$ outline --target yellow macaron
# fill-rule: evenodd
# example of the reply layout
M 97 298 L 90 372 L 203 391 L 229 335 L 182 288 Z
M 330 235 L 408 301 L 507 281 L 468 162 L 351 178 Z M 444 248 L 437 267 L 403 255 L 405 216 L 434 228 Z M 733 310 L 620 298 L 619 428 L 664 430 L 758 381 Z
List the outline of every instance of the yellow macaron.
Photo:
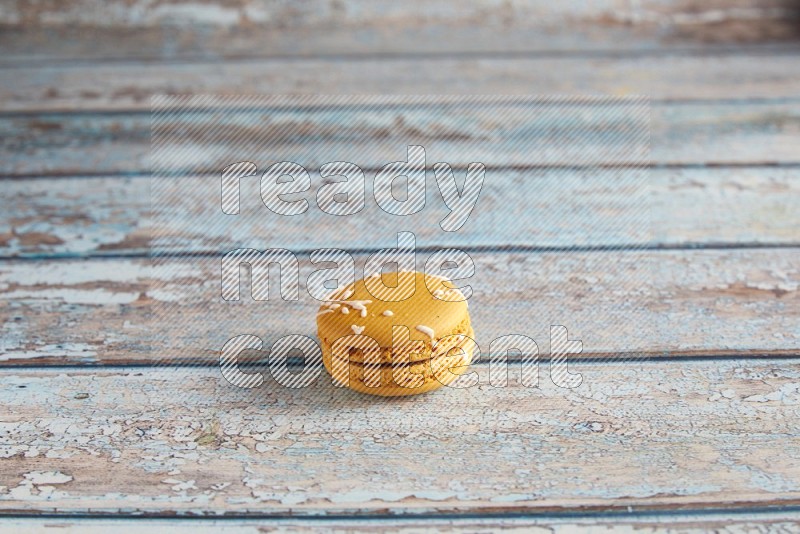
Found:
M 399 272 L 370 277 L 334 293 L 319 309 L 317 315 L 318 334 L 321 342 L 324 365 L 336 382 L 359 392 L 384 396 L 414 395 L 434 390 L 451 383 L 467 370 L 473 355 L 474 337 L 465 296 L 446 279 L 417 272 Z

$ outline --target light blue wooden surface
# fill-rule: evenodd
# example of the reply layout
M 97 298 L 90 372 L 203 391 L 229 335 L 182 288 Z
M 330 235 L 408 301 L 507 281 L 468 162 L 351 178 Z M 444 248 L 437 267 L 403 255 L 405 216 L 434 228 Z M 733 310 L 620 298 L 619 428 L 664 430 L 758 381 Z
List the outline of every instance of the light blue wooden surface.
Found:
M 47 527 L 33 516 L 52 513 L 69 530 L 105 528 L 82 518 L 98 513 L 125 519 L 117 528 L 162 528 L 134 517 L 228 512 L 238 518 L 293 514 L 322 525 L 342 514 L 368 530 L 390 526 L 397 515 L 429 528 L 428 518 L 445 514 L 459 525 L 491 529 L 530 519 L 556 529 L 564 516 L 613 528 L 628 510 L 645 513 L 622 528 L 720 529 L 729 511 L 740 515 L 736 528 L 795 528 L 800 493 L 798 457 L 799 210 L 800 84 L 796 7 L 779 0 L 676 2 L 668 0 L 516 3 L 393 2 L 203 3 L 77 0 L 67 4 L 17 3 L 0 10 L 0 187 L 0 364 L 3 381 L 0 421 L 0 514 L 11 517 L 0 528 Z M 573 153 L 541 161 L 546 166 L 489 173 L 483 203 L 503 207 L 504 218 L 478 208 L 467 232 L 448 242 L 474 247 L 485 272 L 503 283 L 472 308 L 485 336 L 528 325 L 519 317 L 555 314 L 557 303 L 602 335 L 586 337 L 587 351 L 606 360 L 581 365 L 592 378 L 581 391 L 489 389 L 377 404 L 326 389 L 287 395 L 271 389 L 253 397 L 227 388 L 206 353 L 195 370 L 151 366 L 154 336 L 171 334 L 152 326 L 148 314 L 173 293 L 200 275 L 154 280 L 148 268 L 150 95 L 162 93 L 454 93 L 651 95 L 653 104 L 649 227 L 622 225 L 602 200 L 614 198 L 593 176 L 551 167 L 574 163 Z M 497 128 L 473 110 L 455 119 L 436 106 L 423 112 L 349 115 L 365 141 L 328 134 L 329 147 L 370 168 L 398 159 L 395 144 L 418 134 L 446 150 L 458 146 L 447 134 L 458 130 L 474 140 L 497 134 Z M 349 222 L 349 233 L 309 233 L 272 219 L 246 233 L 220 230 L 213 238 L 236 244 L 278 242 L 304 251 L 324 244 L 355 248 L 366 229 L 385 237 L 393 224 L 366 217 Z M 201 191 L 183 196 L 173 235 L 185 240 L 179 254 L 211 251 L 191 226 L 204 215 Z M 532 123 L 512 118 L 486 159 L 491 166 L 532 160 L 512 143 Z M 443 215 L 431 190 L 431 208 L 406 221 L 427 248 L 445 244 L 431 229 Z M 306 322 L 300 305 L 276 321 L 257 308 L 247 313 L 251 322 L 263 314 L 267 335 Z M 302 136 L 287 138 L 281 148 L 312 168 L 323 162 Z M 304 124 L 298 114 L 261 111 L 255 117 L 284 116 L 292 127 L 321 131 L 324 120 Z M 227 157 L 192 139 L 207 169 Z M 602 261 L 609 251 L 589 250 L 596 243 L 626 249 L 613 261 Z M 203 329 L 207 308 L 189 306 L 183 311 Z M 253 127 L 239 116 L 230 123 L 231 136 Z M 381 149 L 364 152 L 371 137 L 387 134 Z M 642 325 L 659 326 L 657 336 L 636 336 Z M 635 194 L 616 206 L 623 212 L 639 204 Z M 324 224 L 324 215 L 312 211 L 303 223 Z M 568 213 L 580 213 L 581 227 L 563 222 Z M 635 352 L 650 362 L 620 365 Z M 182 126 L 208 125 L 207 115 Z M 513 184 L 525 194 L 502 195 Z M 541 288 L 542 275 L 559 286 Z M 398 116 L 404 127 L 390 130 Z

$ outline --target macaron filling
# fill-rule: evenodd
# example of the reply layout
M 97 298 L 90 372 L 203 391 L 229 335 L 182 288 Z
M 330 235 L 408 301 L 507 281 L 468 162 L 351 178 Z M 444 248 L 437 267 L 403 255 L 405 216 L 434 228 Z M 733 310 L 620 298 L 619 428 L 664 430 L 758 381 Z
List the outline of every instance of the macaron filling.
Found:
M 323 357 L 326 368 L 337 381 L 352 386 L 352 382 L 369 389 L 390 388 L 402 388 L 413 394 L 414 389 L 432 385 L 445 385 L 455 380 L 459 374 L 463 373 L 472 360 L 474 344 L 471 338 L 474 334 L 470 329 L 467 335 L 453 343 L 448 344 L 447 350 L 438 348 L 434 351 L 435 356 L 425 360 L 411 362 L 405 361 L 372 363 L 363 361 L 358 361 L 333 355 L 330 345 L 323 344 Z
M 390 347 L 380 347 L 380 363 L 390 364 L 396 362 L 408 361 L 413 362 L 429 360 L 447 352 L 453 348 L 459 340 L 450 336 L 474 336 L 469 316 L 466 316 L 454 329 L 440 336 L 434 340 L 436 344 L 434 349 L 431 339 L 419 339 L 424 345 L 424 349 L 419 352 L 404 351 Z M 352 349 L 349 354 L 351 363 L 364 362 L 364 352 L 358 349 Z M 332 342 L 326 337 L 322 337 L 321 344 L 323 349 L 332 352 Z M 411 326 L 412 335 L 420 336 Z

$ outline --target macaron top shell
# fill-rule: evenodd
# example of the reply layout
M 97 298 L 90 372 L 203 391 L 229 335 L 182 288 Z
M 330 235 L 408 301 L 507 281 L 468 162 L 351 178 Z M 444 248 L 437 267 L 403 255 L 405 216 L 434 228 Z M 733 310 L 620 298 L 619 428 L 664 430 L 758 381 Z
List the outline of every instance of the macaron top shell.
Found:
M 357 281 L 353 286 L 333 293 L 330 301 L 323 303 L 317 313 L 317 324 L 320 338 L 330 343 L 340 338 L 356 334 L 362 334 L 371 337 L 382 347 L 392 347 L 392 329 L 395 324 L 408 327 L 410 339 L 430 342 L 432 337 L 438 339 L 454 332 L 468 317 L 467 303 L 462 293 L 449 280 L 416 272 L 386 273 L 387 274 Z M 413 288 L 413 293 L 402 301 L 390 301 L 383 299 L 389 292 L 382 287 Z M 391 298 L 405 295 L 395 291 Z

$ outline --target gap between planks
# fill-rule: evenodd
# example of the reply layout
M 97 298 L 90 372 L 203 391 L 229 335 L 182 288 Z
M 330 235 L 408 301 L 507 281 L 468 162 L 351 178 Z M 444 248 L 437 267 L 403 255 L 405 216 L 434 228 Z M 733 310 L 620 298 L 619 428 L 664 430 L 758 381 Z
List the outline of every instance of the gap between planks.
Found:
M 577 528 L 598 527 L 658 528 L 659 532 L 671 533 L 704 532 L 717 529 L 740 529 L 744 532 L 762 525 L 789 530 L 794 526 L 800 527 L 800 507 L 794 506 L 756 508 L 712 509 L 642 512 L 634 510 L 540 514 L 511 513 L 481 514 L 466 512 L 445 518 L 438 514 L 410 514 L 400 517 L 395 515 L 345 516 L 301 516 L 289 515 L 285 517 L 224 515 L 209 517 L 185 515 L 157 515 L 56 513 L 10 514 L 3 513 L 4 523 L 0 525 L 0 532 L 16 533 L 25 528 L 53 529 L 62 532 L 80 531 L 86 533 L 125 532 L 141 532 L 142 528 L 168 528 L 174 532 L 226 532 L 226 528 L 236 528 L 238 532 L 247 532 L 250 527 L 254 534 L 263 534 L 263 527 L 278 529 L 323 529 L 322 532 L 376 532 L 370 529 L 390 528 L 400 532 L 435 528 L 441 532 L 468 532 L 473 533 L 508 531 L 525 528 L 525 532 L 547 533 L 574 532 Z
M 466 51 L 372 52 L 368 51 L 345 53 L 334 53 L 321 51 L 306 55 L 289 53 L 264 55 L 240 53 L 221 56 L 184 55 L 173 57 L 143 56 L 101 56 L 94 58 L 68 57 L 51 59 L 42 57 L 4 56 L 0 61 L 0 71 L 35 67 L 82 68 L 89 66 L 120 66 L 143 67 L 155 65 L 207 65 L 233 63 L 249 63 L 323 61 L 338 63 L 345 61 L 354 62 L 419 60 L 423 61 L 448 60 L 571 59 L 603 59 L 618 60 L 648 58 L 655 59 L 675 57 L 710 58 L 724 58 L 730 56 L 769 57 L 791 56 L 797 53 L 800 43 L 771 43 L 760 45 L 711 45 L 696 47 L 681 45 L 662 47 L 630 49 L 562 49 L 523 51 L 506 50 L 484 51 Z
M 760 250 L 800 250 L 800 242 L 765 243 L 759 242 L 687 242 L 671 244 L 647 244 L 580 246 L 538 246 L 534 245 L 484 246 L 459 246 L 458 249 L 468 253 L 531 253 L 535 254 L 548 253 L 626 252 L 693 251 Z M 0 262 L 26 261 L 31 263 L 83 260 L 123 260 L 127 259 L 138 260 L 154 258 L 151 250 L 132 250 L 127 252 L 53 253 L 28 253 L 17 255 L 0 255 Z M 221 259 L 228 252 L 199 252 L 179 251 L 161 254 L 162 258 L 179 259 L 195 258 L 200 259 L 216 258 Z M 371 248 L 348 248 L 347 252 L 358 255 L 375 253 L 383 249 L 381 246 Z M 446 247 L 432 245 L 416 247 L 416 252 L 425 254 L 435 252 Z M 298 255 L 308 255 L 318 248 L 296 248 L 291 251 Z

